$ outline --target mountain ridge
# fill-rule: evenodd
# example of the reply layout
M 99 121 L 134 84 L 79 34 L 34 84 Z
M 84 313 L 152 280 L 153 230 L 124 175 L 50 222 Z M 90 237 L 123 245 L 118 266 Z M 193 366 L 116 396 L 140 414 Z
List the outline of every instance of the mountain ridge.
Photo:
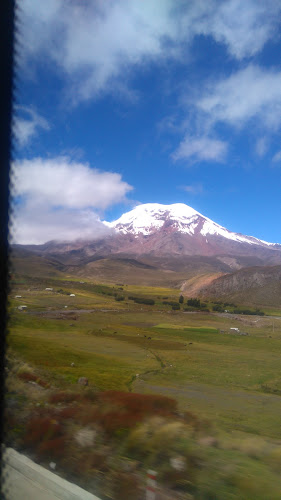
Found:
M 83 266 L 98 259 L 131 259 L 163 269 L 178 271 L 191 268 L 196 258 L 196 272 L 200 270 L 200 265 L 206 270 L 206 263 L 209 271 L 228 273 L 245 267 L 281 264 L 281 245 L 260 240 L 251 236 L 246 236 L 229 231 L 198 212 L 191 207 L 183 204 L 162 205 L 158 204 L 143 204 L 124 214 L 118 219 L 110 223 L 103 222 L 109 228 L 109 234 L 100 238 L 93 234 L 93 239 L 63 242 L 59 241 L 52 241 L 39 245 L 17 245 L 16 248 L 24 248 L 43 257 L 49 256 L 65 265 Z
M 240 233 L 233 232 L 218 224 L 186 204 L 180 203 L 168 205 L 153 203 L 137 205 L 134 209 L 124 214 L 118 219 L 112 222 L 103 221 L 107 226 L 123 234 L 132 234 L 136 235 L 140 234 L 147 235 L 151 234 L 160 229 L 165 229 L 165 225 L 168 221 L 173 221 L 178 232 L 185 234 L 195 234 L 195 230 L 199 229 L 200 233 L 204 236 L 208 234 L 219 234 L 223 236 L 237 241 L 246 242 L 250 244 L 259 244 L 269 246 L 281 246 L 277 243 L 271 243 L 257 238 L 253 236 L 246 236 Z

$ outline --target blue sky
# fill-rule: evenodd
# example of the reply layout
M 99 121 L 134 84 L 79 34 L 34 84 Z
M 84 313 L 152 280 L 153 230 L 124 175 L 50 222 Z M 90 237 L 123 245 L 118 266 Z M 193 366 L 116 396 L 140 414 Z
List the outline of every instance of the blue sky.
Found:
M 13 240 L 22 243 L 39 243 L 52 239 L 102 236 L 104 230 L 98 219 L 113 220 L 140 203 L 186 203 L 228 229 L 269 241 L 281 243 L 280 218 L 281 128 L 281 5 L 279 1 L 239 0 L 214 1 L 134 0 L 82 1 L 66 0 L 22 0 L 19 4 L 19 26 L 17 68 L 17 91 L 14 115 L 15 149 L 13 173 L 15 203 L 12 230 Z

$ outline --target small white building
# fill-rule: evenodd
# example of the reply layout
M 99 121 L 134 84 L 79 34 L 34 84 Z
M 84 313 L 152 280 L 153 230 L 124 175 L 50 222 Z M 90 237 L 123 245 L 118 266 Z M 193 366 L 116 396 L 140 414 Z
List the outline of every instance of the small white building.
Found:
M 45 288 L 46 291 L 53 291 L 53 288 L 47 288 L 49 287 Z
M 75 297 L 75 294 L 71 293 L 73 294 L 70 294 L 71 297 Z
M 27 308 L 27 306 L 26 305 L 22 305 L 18 307 L 19 310 L 23 310 Z
M 231 327 L 230 330 L 233 331 L 239 332 L 239 328 Z
M 20 295 L 16 295 L 15 298 L 22 298 L 22 296 Z

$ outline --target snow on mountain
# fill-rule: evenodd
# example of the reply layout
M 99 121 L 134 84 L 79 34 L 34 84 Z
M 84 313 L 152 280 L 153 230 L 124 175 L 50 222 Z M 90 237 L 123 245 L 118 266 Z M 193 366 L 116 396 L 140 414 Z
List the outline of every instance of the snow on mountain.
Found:
M 110 223 L 104 222 L 107 226 L 113 228 L 117 233 L 124 234 L 129 234 L 137 236 L 142 235 L 151 235 L 163 229 L 193 236 L 198 235 L 205 237 L 208 243 L 208 236 L 220 236 L 237 242 L 269 247 L 276 245 L 273 243 L 269 243 L 250 236 L 246 236 L 230 231 L 209 219 L 198 212 L 191 207 L 181 203 L 165 205 L 154 203 L 139 205 L 132 210 L 124 214 L 118 219 Z
M 93 233 L 93 239 L 79 240 L 69 242 L 53 241 L 37 247 L 31 246 L 27 247 L 29 251 L 38 252 L 42 255 L 49 254 L 63 263 L 79 265 L 85 261 L 90 264 L 95 258 L 132 259 L 150 265 L 179 271 L 186 267 L 193 270 L 193 265 L 198 269 L 219 271 L 236 270 L 243 267 L 281 264 L 281 245 L 268 243 L 253 237 L 232 232 L 221 226 L 185 204 L 164 205 L 151 203 L 140 205 L 113 222 L 103 222 L 106 227 L 111 230 L 102 238 L 98 238 Z

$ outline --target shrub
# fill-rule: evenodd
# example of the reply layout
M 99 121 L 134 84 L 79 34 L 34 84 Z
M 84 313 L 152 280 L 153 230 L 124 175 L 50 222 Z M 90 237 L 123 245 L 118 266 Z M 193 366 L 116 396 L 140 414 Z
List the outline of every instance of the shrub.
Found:
M 125 392 L 109 390 L 104 392 L 100 393 L 98 399 L 104 402 L 111 402 L 116 403 L 120 405 L 124 408 L 128 408 L 135 412 L 153 413 L 156 411 L 161 411 L 172 412 L 176 411 L 177 404 L 175 400 L 166 396 L 134 393 Z
M 156 466 L 160 464 L 168 463 L 169 458 L 177 454 L 187 457 L 193 454 L 191 441 L 192 429 L 184 423 L 177 420 L 169 420 L 163 417 L 151 417 L 130 431 L 126 444 L 127 449 L 136 459 L 143 460 L 148 459 L 151 466 Z M 191 464 L 191 459 L 187 461 Z
M 129 393 L 117 391 L 106 391 L 98 395 L 99 407 L 91 412 L 91 419 L 97 423 L 110 435 L 115 434 L 122 429 L 125 431 L 132 428 L 138 423 L 148 416 L 155 415 L 170 415 L 175 412 L 177 403 L 174 399 L 158 395 L 146 395 L 134 393 Z
M 135 303 L 149 305 L 154 305 L 155 303 L 156 302 L 152 299 L 146 298 L 140 298 L 136 297 L 133 299 Z
M 217 305 L 212 306 L 212 310 L 218 312 L 224 312 L 224 307 L 221 305 L 217 304 Z
M 74 419 L 78 416 L 80 412 L 78 411 L 81 410 L 77 407 L 73 406 L 68 406 L 70 407 L 63 408 L 60 412 L 58 416 L 58 417 L 64 421 L 64 420 L 69 419 Z
M 137 500 L 143 497 L 142 491 L 139 480 L 138 476 L 130 474 L 123 472 L 119 472 L 115 474 L 113 490 L 114 494 L 114 500 Z
M 181 304 L 177 303 L 173 305 L 172 306 L 172 310 L 180 310 L 180 305 Z
M 258 309 L 257 309 L 254 311 L 247 309 L 242 309 L 238 308 L 233 310 L 234 315 L 235 314 L 255 315 L 258 315 L 263 316 L 265 313 L 262 311 Z
M 183 304 L 184 300 L 184 299 L 183 295 L 180 295 L 179 299 L 179 303 L 182 304 Z
M 84 397 L 79 393 L 60 391 L 62 392 L 57 392 L 50 395 L 49 398 L 49 402 L 53 404 L 60 403 L 70 403 L 74 401 L 80 401 Z
M 200 308 L 200 299 L 194 298 L 192 298 L 187 300 L 187 305 L 190 306 L 197 308 Z
M 46 388 L 50 385 L 45 381 L 37 377 L 34 373 L 28 372 L 20 372 L 19 374 L 18 372 L 18 377 L 22 380 L 29 382 L 34 382 L 43 387 Z
M 27 424 L 26 429 L 25 440 L 24 438 L 26 444 L 34 446 L 38 449 L 39 444 L 43 442 L 51 440 L 62 436 L 63 433 L 61 424 L 51 415 L 47 416 L 37 416 L 30 418 Z
M 44 441 L 40 444 L 39 444 L 37 452 L 40 456 L 44 456 L 50 458 L 58 458 L 63 456 L 65 449 L 65 438 L 62 436 L 54 438 L 48 441 Z
M 115 300 L 118 301 L 124 301 L 125 297 L 123 296 L 117 296 L 119 295 L 115 296 Z

